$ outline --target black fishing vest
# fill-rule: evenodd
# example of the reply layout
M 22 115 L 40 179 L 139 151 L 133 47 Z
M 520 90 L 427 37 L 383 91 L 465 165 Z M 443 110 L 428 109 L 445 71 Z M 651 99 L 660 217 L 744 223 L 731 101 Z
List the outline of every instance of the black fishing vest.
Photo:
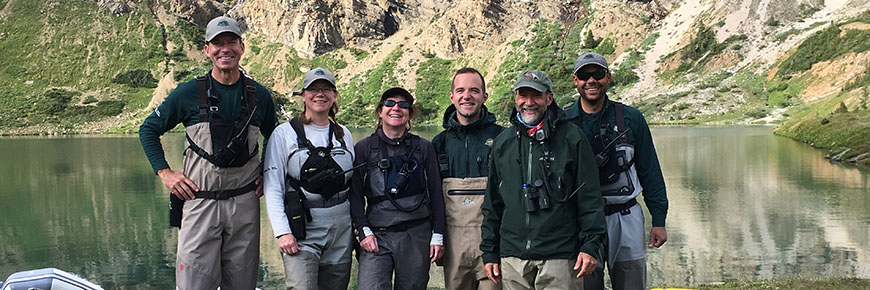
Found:
M 369 137 L 374 139 L 368 159 L 365 180 L 367 191 L 371 193 L 370 204 L 377 204 L 388 201 L 397 209 L 404 212 L 414 212 L 424 204 L 428 197 L 428 189 L 425 178 L 425 170 L 420 151 L 420 137 L 413 135 L 408 136 L 403 142 L 407 153 L 397 156 L 389 156 L 387 145 L 376 132 Z M 414 202 L 408 202 L 408 197 L 416 197 Z M 371 186 L 375 184 L 380 186 Z M 383 182 L 376 182 L 382 180 Z
M 234 120 L 224 120 L 216 113 L 217 106 L 209 104 L 209 99 L 218 100 L 211 87 L 211 76 L 210 72 L 202 76 L 197 76 L 199 123 L 207 122 L 211 133 L 213 153 L 209 154 L 192 140 L 189 135 L 186 135 L 191 150 L 214 165 L 223 168 L 244 166 L 252 158 L 258 154 L 259 147 L 255 146 L 254 152 L 248 152 L 248 125 L 259 126 L 259 120 L 254 119 L 257 107 L 256 88 L 253 81 L 242 73 L 241 76 L 244 87 L 243 100 L 239 117 Z

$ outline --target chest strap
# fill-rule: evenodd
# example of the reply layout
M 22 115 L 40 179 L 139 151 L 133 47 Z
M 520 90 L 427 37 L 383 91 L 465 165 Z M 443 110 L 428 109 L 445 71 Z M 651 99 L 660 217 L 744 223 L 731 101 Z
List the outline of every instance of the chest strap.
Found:
M 194 194 L 196 198 L 212 199 L 219 200 L 223 200 L 231 198 L 246 193 L 256 190 L 257 186 L 254 180 L 247 185 L 240 188 L 232 189 L 228 190 L 208 191 L 199 191 Z

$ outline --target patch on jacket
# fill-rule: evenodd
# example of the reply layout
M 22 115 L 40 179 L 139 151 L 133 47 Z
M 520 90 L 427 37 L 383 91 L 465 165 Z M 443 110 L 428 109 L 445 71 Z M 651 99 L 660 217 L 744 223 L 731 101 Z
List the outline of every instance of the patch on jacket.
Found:
M 487 140 L 486 138 L 485 145 L 486 145 L 490 147 L 491 147 L 494 141 L 494 139 L 492 138 L 488 138 Z

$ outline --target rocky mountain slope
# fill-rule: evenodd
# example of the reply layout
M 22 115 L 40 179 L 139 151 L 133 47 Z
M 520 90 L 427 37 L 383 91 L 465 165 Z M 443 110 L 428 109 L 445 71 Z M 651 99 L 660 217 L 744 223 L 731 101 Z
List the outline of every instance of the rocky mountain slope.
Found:
M 117 132 L 136 129 L 137 124 L 179 83 L 205 71 L 209 65 L 201 50 L 202 28 L 211 17 L 226 13 L 241 20 L 246 29 L 244 69 L 272 89 L 288 115 L 300 110 L 290 93 L 298 89 L 304 71 L 319 65 L 336 71 L 341 97 L 340 120 L 354 126 L 370 126 L 376 97 L 387 87 L 399 85 L 412 89 L 424 114 L 415 124 L 440 124 L 440 114 L 449 103 L 447 96 L 453 71 L 461 66 L 473 66 L 485 73 L 490 98 L 487 105 L 501 117 L 511 108 L 511 85 L 520 71 L 538 67 L 552 76 L 558 101 L 564 106 L 576 97 L 569 78 L 574 58 L 584 51 L 597 51 L 611 60 L 616 87 L 611 97 L 639 107 L 655 123 L 737 123 L 772 122 L 833 112 L 841 103 L 850 111 L 866 107 L 870 53 L 870 2 L 863 0 L 580 0 L 558 1 L 524 0 L 248 0 L 244 1 L 218 0 L 50 0 L 42 1 L 0 0 L 0 47 L 5 53 L 0 58 L 6 67 L 1 71 L 0 132 L 7 134 L 50 132 Z

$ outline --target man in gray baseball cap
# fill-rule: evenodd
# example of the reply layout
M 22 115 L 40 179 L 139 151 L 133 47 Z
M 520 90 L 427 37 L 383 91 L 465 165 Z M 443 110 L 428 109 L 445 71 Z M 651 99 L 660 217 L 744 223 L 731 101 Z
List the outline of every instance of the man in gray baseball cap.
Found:
M 574 104 L 565 109 L 565 118 L 578 124 L 590 142 L 596 155 L 602 195 L 605 202 L 604 210 L 609 240 L 604 263 L 600 263 L 593 274 L 584 279 L 585 290 L 604 289 L 604 266 L 607 266 L 614 290 L 646 289 L 646 247 L 659 247 L 667 241 L 665 222 L 668 206 L 665 185 L 649 128 L 641 112 L 632 107 L 609 99 L 607 92 L 613 81 L 605 57 L 595 53 L 584 53 L 576 59 L 572 79 L 580 96 Z M 644 219 L 641 206 L 636 198 L 640 193 L 652 219 L 648 242 L 645 238 Z
M 520 73 L 515 86 L 515 107 L 510 126 L 501 132 L 492 143 L 489 164 L 487 183 L 482 207 L 481 248 L 485 274 L 493 283 L 503 283 L 503 289 L 583 289 L 581 277 L 593 272 L 600 258 L 599 253 L 605 239 L 603 204 L 599 191 L 594 157 L 590 146 L 580 129 L 559 116 L 561 112 L 553 103 L 552 83 L 546 73 L 536 70 Z
M 255 289 L 257 281 L 259 254 L 260 220 L 260 198 L 263 194 L 263 180 L 261 163 L 258 157 L 258 135 L 263 135 L 265 144 L 276 126 L 277 119 L 270 91 L 242 73 L 239 63 L 245 48 L 237 21 L 221 15 L 207 24 L 204 52 L 212 62 L 212 69 L 204 75 L 179 84 L 140 126 L 140 141 L 153 169 L 170 193 L 170 225 L 179 227 L 175 270 L 176 289 Z M 160 136 L 180 124 L 184 124 L 187 139 L 182 169 L 172 170 L 166 160 Z

